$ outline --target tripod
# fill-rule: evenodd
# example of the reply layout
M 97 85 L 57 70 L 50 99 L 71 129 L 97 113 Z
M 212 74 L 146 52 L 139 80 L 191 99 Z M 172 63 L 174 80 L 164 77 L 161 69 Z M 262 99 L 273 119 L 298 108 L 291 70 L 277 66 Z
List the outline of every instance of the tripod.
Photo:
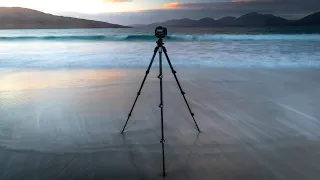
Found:
M 164 145 L 164 138 L 163 117 L 163 83 L 162 78 L 163 80 L 162 67 L 162 52 L 164 52 L 166 58 L 179 88 L 182 95 L 187 106 L 191 116 L 195 124 L 198 131 L 200 132 L 200 130 L 194 117 L 194 113 L 193 113 L 185 96 L 185 93 L 182 88 L 176 74 L 177 73 L 174 69 L 167 53 L 167 51 L 164 45 L 163 40 L 164 39 L 160 38 L 156 41 L 157 45 L 154 50 L 154 54 L 153 55 L 143 80 L 136 97 L 125 124 L 121 132 L 123 134 L 129 120 L 132 114 L 133 110 L 140 95 L 146 79 L 149 73 L 154 60 L 157 53 L 159 50 L 159 74 L 158 78 L 160 79 L 160 102 L 159 107 L 161 110 L 161 138 L 160 142 L 162 145 L 162 168 L 163 176 L 166 176 L 165 162 Z

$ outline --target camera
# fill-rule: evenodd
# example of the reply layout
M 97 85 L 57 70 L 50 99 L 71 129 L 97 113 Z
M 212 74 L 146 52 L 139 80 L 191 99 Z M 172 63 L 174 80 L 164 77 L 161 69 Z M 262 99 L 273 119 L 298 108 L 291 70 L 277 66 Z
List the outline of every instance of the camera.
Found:
M 160 26 L 156 28 L 155 31 L 155 36 L 158 38 L 165 38 L 167 34 L 167 28 Z

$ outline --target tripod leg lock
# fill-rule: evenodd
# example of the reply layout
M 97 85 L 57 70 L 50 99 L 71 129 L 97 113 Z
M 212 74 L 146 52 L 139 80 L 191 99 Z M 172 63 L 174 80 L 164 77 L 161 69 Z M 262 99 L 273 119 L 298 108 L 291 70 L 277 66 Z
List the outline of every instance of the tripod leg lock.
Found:
M 137 92 L 138 97 L 141 93 L 140 90 L 139 92 Z
M 181 94 L 185 95 L 186 93 L 183 91 L 181 91 Z
M 146 74 L 149 74 L 150 71 L 148 70 L 147 69 Z
M 172 70 L 172 73 L 174 74 L 178 73 L 174 70 Z
M 163 144 L 165 141 L 164 139 L 161 139 L 160 142 L 161 143 Z
M 161 75 L 159 75 L 158 78 L 161 79 L 164 77 Z
M 192 113 L 191 112 L 191 116 L 194 116 L 196 114 Z
M 128 116 L 129 117 L 133 114 L 129 113 Z
M 159 104 L 159 108 L 163 108 L 163 104 Z

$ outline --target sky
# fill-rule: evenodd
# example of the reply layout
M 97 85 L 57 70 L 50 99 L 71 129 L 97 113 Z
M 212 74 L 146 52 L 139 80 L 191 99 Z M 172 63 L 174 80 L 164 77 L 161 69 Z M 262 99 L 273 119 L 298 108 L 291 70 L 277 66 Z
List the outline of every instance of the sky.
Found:
M 82 18 L 97 20 L 126 25 L 137 24 L 145 24 L 166 21 L 164 20 L 185 18 L 198 19 L 206 17 L 219 18 L 226 16 L 239 16 L 251 12 L 256 12 L 266 14 L 273 14 L 290 19 L 297 19 L 309 14 L 320 11 L 320 0 L 0 0 L 0 6 L 9 6 L 22 7 L 34 9 L 57 15 L 61 15 Z

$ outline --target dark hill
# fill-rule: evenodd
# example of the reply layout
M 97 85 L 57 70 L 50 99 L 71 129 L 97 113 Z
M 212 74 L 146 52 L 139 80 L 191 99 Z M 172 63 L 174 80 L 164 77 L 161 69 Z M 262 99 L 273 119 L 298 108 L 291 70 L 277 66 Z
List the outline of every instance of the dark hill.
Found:
M 207 26 L 211 27 L 220 26 L 221 24 L 215 20 L 211 18 L 207 17 L 208 18 L 204 18 L 199 20 L 193 23 L 198 27 L 209 27 Z
M 0 29 L 30 29 L 53 28 L 125 28 L 125 26 L 103 22 L 90 20 L 80 19 L 68 17 L 57 16 L 30 9 L 17 7 L 0 7 Z
M 320 12 L 315 13 L 305 17 L 299 20 L 288 20 L 284 18 L 272 15 L 273 14 L 261 14 L 254 12 L 249 13 L 239 17 L 238 18 L 229 16 L 230 17 L 224 17 L 220 19 L 216 20 L 209 17 L 198 20 L 193 20 L 185 18 L 181 19 L 171 20 L 160 23 L 156 23 L 149 25 L 144 26 L 157 26 L 162 25 L 160 26 L 177 27 L 267 27 L 290 26 L 320 26 Z
M 290 21 L 283 18 L 279 17 L 269 14 L 261 14 L 254 12 L 252 12 L 239 17 L 239 18 L 236 19 L 237 24 L 240 26 L 278 26 L 287 25 Z
M 305 26 L 320 26 L 320 12 L 316 12 L 316 13 L 309 15 L 295 22 L 296 25 Z
M 193 26 L 195 25 L 195 21 L 187 18 L 183 18 L 185 19 L 176 19 L 170 20 L 160 23 L 155 23 L 148 25 L 151 26 L 158 26 L 162 25 L 160 26 L 176 27 L 188 27 Z
M 237 26 L 238 24 L 237 19 L 236 17 L 228 16 L 226 17 L 224 17 L 217 20 L 217 22 L 219 22 L 221 24 L 229 26 Z

